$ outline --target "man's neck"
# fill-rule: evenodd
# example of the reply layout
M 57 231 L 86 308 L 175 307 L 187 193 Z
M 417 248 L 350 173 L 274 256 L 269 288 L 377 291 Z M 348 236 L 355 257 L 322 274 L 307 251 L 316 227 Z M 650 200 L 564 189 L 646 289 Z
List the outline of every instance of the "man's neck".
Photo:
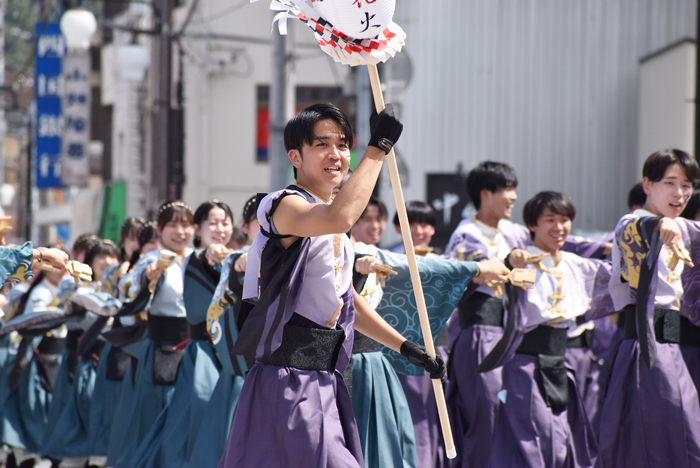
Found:
M 332 187 L 329 193 L 325 193 L 328 191 L 321 188 L 317 187 L 307 181 L 303 178 L 299 177 L 296 181 L 295 184 L 320 199 L 326 203 L 330 203 L 332 200 Z
M 537 242 L 537 238 L 533 243 L 534 247 L 535 247 L 545 252 L 550 254 L 550 256 L 554 262 L 555 268 L 559 264 L 562 258 L 561 250 L 557 248 L 553 250 L 549 249 L 545 246 Z
M 476 219 L 492 229 L 497 230 L 499 221 L 502 219 L 497 214 L 487 212 L 483 210 L 479 210 L 476 215 Z
M 652 214 L 659 217 L 666 217 L 651 205 L 651 204 L 648 203 L 643 206 L 640 209 L 647 211 Z M 676 216 L 672 216 L 674 217 L 669 217 L 672 219 L 676 218 Z

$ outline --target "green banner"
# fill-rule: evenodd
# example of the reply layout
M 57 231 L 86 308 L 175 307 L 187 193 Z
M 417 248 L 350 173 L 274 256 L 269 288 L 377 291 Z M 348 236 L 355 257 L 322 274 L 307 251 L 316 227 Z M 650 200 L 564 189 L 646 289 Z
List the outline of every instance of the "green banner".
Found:
M 104 204 L 103 208 L 99 234 L 100 238 L 110 239 L 118 244 L 121 226 L 126 218 L 126 181 L 115 181 L 104 186 Z

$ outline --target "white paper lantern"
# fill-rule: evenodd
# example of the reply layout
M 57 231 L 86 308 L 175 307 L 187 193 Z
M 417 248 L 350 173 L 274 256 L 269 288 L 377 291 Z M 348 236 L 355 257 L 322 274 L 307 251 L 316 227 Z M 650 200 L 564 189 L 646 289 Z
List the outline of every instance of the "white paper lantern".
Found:
M 120 46 L 117 52 L 121 75 L 124 79 L 132 81 L 143 81 L 147 69 L 149 64 L 149 55 L 147 50 L 142 46 L 135 44 Z
M 395 0 L 312 0 L 312 6 L 322 17 L 333 25 L 334 29 L 356 39 L 365 39 L 374 38 L 384 31 L 391 22 L 394 14 L 395 6 Z
M 95 32 L 97 25 L 95 17 L 92 13 L 84 9 L 73 9 L 65 12 L 62 16 L 60 22 L 60 29 L 66 40 L 67 47 L 71 49 L 80 49 L 87 50 L 90 45 L 90 39 Z

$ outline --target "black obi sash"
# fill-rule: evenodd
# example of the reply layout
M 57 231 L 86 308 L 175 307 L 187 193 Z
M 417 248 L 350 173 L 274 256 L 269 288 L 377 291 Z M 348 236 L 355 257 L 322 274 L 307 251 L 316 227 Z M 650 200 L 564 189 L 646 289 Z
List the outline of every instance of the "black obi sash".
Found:
M 680 344 L 683 345 L 700 347 L 700 327 L 696 326 L 685 317 L 681 316 L 680 321 Z
M 105 342 L 100 340 L 96 341 L 86 348 L 82 354 L 79 351 L 79 344 L 85 329 L 80 328 L 75 330 L 68 330 L 66 346 L 67 352 L 65 357 L 68 361 L 67 365 L 68 375 L 68 381 L 73 384 L 78 364 L 80 360 L 86 361 L 91 360 L 95 368 L 99 360 L 99 356 L 104 346 Z
M 568 338 L 567 341 L 567 348 L 586 348 L 590 349 L 592 342 L 592 336 L 593 330 L 587 329 L 582 333 L 576 337 Z
M 59 358 L 65 351 L 66 343 L 66 338 L 48 337 L 43 337 L 35 352 L 38 355 L 37 360 L 37 367 L 41 385 L 44 390 L 48 392 L 52 392 L 55 386 L 61 364 Z
M 206 321 L 204 321 L 197 324 L 189 324 L 189 334 L 191 340 L 210 341 L 210 336 L 207 330 Z
M 457 306 L 460 324 L 460 328 L 463 329 L 475 325 L 489 325 L 503 327 L 504 308 L 502 300 L 484 293 L 477 291 L 469 295 L 465 293 Z
M 539 386 L 545 402 L 555 414 L 562 412 L 567 407 L 569 396 L 568 378 L 565 360 L 565 353 L 567 345 L 567 328 L 556 328 L 546 325 L 541 325 L 532 331 L 525 334 L 521 343 L 515 353 L 531 355 L 538 357 Z
M 681 331 L 681 317 L 679 312 L 675 310 L 656 307 L 654 308 L 653 325 L 655 338 L 658 343 L 680 343 Z M 624 339 L 638 339 L 636 313 L 636 305 L 628 305 L 622 311 L 625 317 L 624 324 Z
M 278 349 L 261 361 L 265 364 L 283 367 L 290 367 L 305 370 L 322 370 L 331 371 L 335 370 L 339 353 L 345 339 L 345 331 L 339 328 L 333 329 L 324 328 L 295 312 L 284 327 L 283 332 L 282 342 Z
M 60 357 L 64 352 L 66 348 L 66 338 L 48 337 L 44 337 L 35 349 L 32 344 L 32 338 L 26 337 L 21 340 L 16 358 L 8 376 L 8 383 L 11 390 L 15 390 L 18 386 L 21 378 L 31 359 L 31 355 L 26 354 L 28 350 L 31 346 L 32 353 L 36 358 L 38 374 L 42 388 L 48 392 L 53 392 L 61 364 Z
M 352 354 L 368 353 L 381 351 L 381 345 L 376 341 L 356 330 L 355 329 Z M 343 376 L 351 398 L 352 400 L 353 374 L 353 360 L 351 359 L 346 369 L 343 373 Z
M 112 346 L 107 356 L 106 380 L 115 381 L 121 381 L 125 375 L 128 368 L 131 363 L 131 356 L 120 348 Z
M 152 315 L 149 312 L 147 321 L 150 340 L 154 341 L 154 351 L 152 375 L 152 381 L 154 385 L 173 385 L 176 379 L 180 363 L 185 352 L 184 345 L 189 339 L 189 321 L 184 317 L 172 317 Z
M 354 341 L 353 345 L 352 354 L 366 353 L 373 352 L 381 351 L 381 345 L 376 341 L 361 333 L 356 330 L 354 334 Z

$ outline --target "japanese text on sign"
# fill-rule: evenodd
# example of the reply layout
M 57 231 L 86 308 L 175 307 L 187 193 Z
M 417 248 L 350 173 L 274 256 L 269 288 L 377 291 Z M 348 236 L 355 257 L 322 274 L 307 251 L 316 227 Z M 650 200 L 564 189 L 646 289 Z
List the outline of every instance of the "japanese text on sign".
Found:
M 87 184 L 89 173 L 87 147 L 90 137 L 90 101 L 89 97 L 90 89 L 89 77 L 90 71 L 89 55 L 79 53 L 72 53 L 64 56 L 63 71 L 63 111 L 62 180 L 65 185 L 83 185 Z
M 62 77 L 62 62 L 65 51 L 65 42 L 58 23 L 37 23 L 35 32 L 36 48 L 36 69 L 35 94 L 37 109 L 35 130 L 36 138 L 34 173 L 35 184 L 39 188 L 58 188 L 62 186 L 61 175 L 61 161 L 63 128 L 62 103 L 63 90 Z

